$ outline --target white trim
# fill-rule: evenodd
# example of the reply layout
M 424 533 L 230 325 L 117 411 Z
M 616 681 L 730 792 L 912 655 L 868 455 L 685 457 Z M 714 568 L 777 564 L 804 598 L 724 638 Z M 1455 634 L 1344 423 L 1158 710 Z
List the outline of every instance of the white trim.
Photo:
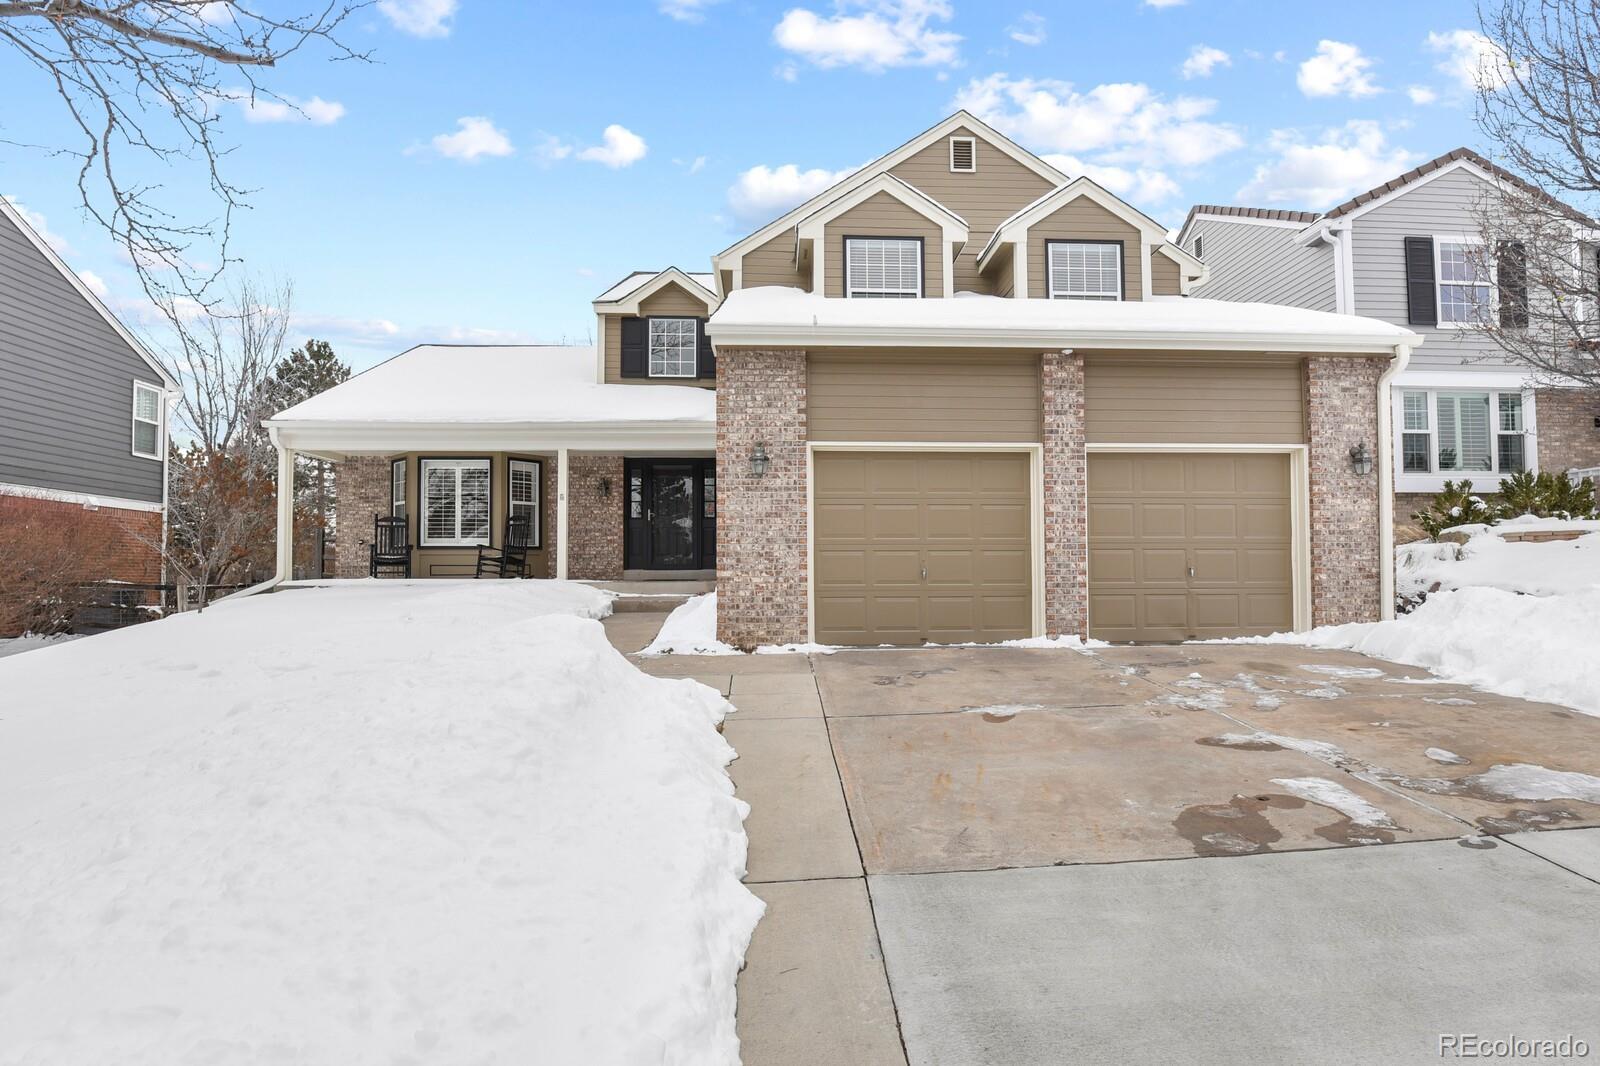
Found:
M 1086 453 L 1140 453 L 1283 454 L 1290 456 L 1291 556 L 1294 631 L 1301 632 L 1312 628 L 1312 596 L 1310 554 L 1310 503 L 1309 446 L 1301 443 L 1269 444 L 1135 443 L 1089 443 L 1085 445 Z M 1088 576 L 1085 569 L 1085 633 L 1090 627 L 1088 600 Z M 1085 545 L 1091 545 L 1085 528 Z
M 813 241 L 813 260 L 826 259 L 825 241 L 827 225 L 875 195 L 886 194 L 938 226 L 945 243 L 965 244 L 969 238 L 969 229 L 966 220 L 917 188 L 890 174 L 880 174 L 844 195 L 820 207 L 800 220 L 796 227 L 797 242 Z
M 1165 255 L 1178 265 L 1180 274 L 1180 295 L 1188 295 L 1190 286 L 1205 283 L 1209 276 L 1209 267 L 1197 256 L 1187 251 L 1172 241 L 1164 241 L 1159 244 L 1150 244 L 1152 255 L 1157 252 Z
M 1499 428 L 1499 396 L 1504 393 L 1520 395 L 1523 429 L 1525 471 L 1539 472 L 1536 390 L 1525 384 L 1496 385 L 1487 381 L 1474 381 L 1463 375 L 1449 375 L 1446 381 L 1422 383 L 1414 381 L 1418 375 L 1408 375 L 1409 383 L 1399 383 L 1398 376 L 1390 389 L 1387 411 L 1391 425 L 1388 435 L 1392 457 L 1389 466 L 1394 482 L 1394 491 L 1404 493 L 1436 493 L 1442 491 L 1445 481 L 1473 480 L 1475 492 L 1490 493 L 1499 491 L 1503 479 L 1515 473 L 1499 471 L 1498 438 L 1504 434 Z M 1440 470 L 1438 462 L 1439 438 L 1436 397 L 1441 393 L 1477 392 L 1489 395 L 1489 456 L 1494 469 L 1487 471 Z M 1413 392 L 1425 393 L 1427 402 L 1430 472 L 1403 471 L 1404 395 Z
M 1362 339 L 1343 333 L 1279 336 L 1256 332 L 1238 333 L 1223 330 L 1203 332 L 1132 328 L 1113 332 L 1055 329 L 1000 329 L 989 327 L 935 327 L 888 325 L 720 325 L 713 320 L 707 327 L 719 346 L 811 348 L 824 347 L 989 347 L 1056 350 L 1065 347 L 1129 350 L 1156 350 L 1237 351 L 1392 355 L 1398 343 L 1418 344 L 1423 338 L 1415 336 Z
M 1464 169 L 1498 189 L 1503 184 L 1496 176 L 1484 170 L 1470 159 L 1463 158 L 1449 163 L 1401 185 L 1350 211 L 1337 216 L 1329 221 L 1341 222 L 1358 218 L 1384 205 L 1401 196 L 1448 174 Z
M 493 542 L 493 456 L 453 457 L 433 457 L 423 456 L 418 459 L 417 542 L 419 548 L 487 546 Z M 427 481 L 430 467 L 455 470 L 454 522 L 455 536 L 438 538 L 428 536 L 427 522 L 430 506 Z M 480 537 L 463 535 L 462 496 L 462 473 L 468 470 L 482 469 L 487 478 L 485 486 L 488 512 L 485 518 L 485 533 Z
M 1046 255 L 1046 299 L 1102 299 L 1109 294 L 1101 292 L 1073 292 L 1069 289 L 1058 291 L 1055 286 L 1057 268 L 1052 258 L 1058 250 L 1070 251 L 1073 247 L 1103 249 L 1114 248 L 1116 253 L 1116 283 L 1113 298 L 1118 301 L 1125 300 L 1124 282 L 1126 267 L 1126 243 L 1119 241 L 1114 242 L 1095 240 L 1076 240 L 1068 238 L 1047 241 L 1045 249 Z
M 844 298 L 920 298 L 924 296 L 926 265 L 926 242 L 919 237 L 893 236 L 855 236 L 844 237 L 841 263 L 844 275 L 842 288 Z M 908 291 L 901 289 L 870 289 L 865 284 L 865 278 L 859 287 L 851 269 L 852 263 L 851 246 L 856 243 L 876 242 L 903 247 L 909 245 L 915 247 L 917 265 L 914 290 Z
M 0 483 L 0 496 L 25 497 L 53 502 L 78 504 L 88 509 L 104 508 L 155 513 L 165 513 L 165 502 L 147 501 L 10 483 Z
M 275 577 L 269 582 L 262 584 L 268 586 L 293 578 L 294 516 L 294 496 L 295 450 L 279 445 L 276 483 L 276 510 Z
M 595 311 L 600 314 L 637 315 L 642 302 L 669 284 L 677 284 L 692 296 L 704 302 L 709 312 L 720 305 L 720 298 L 677 267 L 669 267 L 618 299 L 607 302 L 596 300 L 592 305 Z
M 1307 222 L 1289 220 L 1261 218 L 1245 215 L 1227 215 L 1209 212 L 1198 212 L 1189 218 L 1179 235 L 1180 242 L 1192 223 L 1202 221 L 1294 229 L 1298 231 L 1315 224 L 1318 220 Z
M 178 390 L 178 382 L 143 345 L 87 287 L 82 280 L 49 245 L 4 198 L 0 195 L 0 215 L 5 215 L 91 307 L 158 376 L 168 390 Z
M 1013 249 L 1013 294 L 1014 298 L 1024 299 L 1029 298 L 1028 251 L 1027 241 L 1025 237 L 1012 243 Z
M 1447 283 L 1442 279 L 1441 258 L 1443 244 L 1448 243 L 1468 248 L 1475 246 L 1481 248 L 1486 244 L 1481 236 L 1459 233 L 1429 234 L 1432 247 L 1435 296 L 1436 328 L 1447 330 L 1474 330 L 1484 324 L 1486 320 L 1446 321 L 1443 312 L 1443 288 Z M 1486 287 L 1489 292 L 1486 314 L 1492 320 L 1498 313 L 1498 296 L 1495 271 L 1492 264 L 1489 269 L 1489 276 L 1486 280 L 1467 283 L 1449 282 L 1452 286 L 1464 288 Z M 1469 257 L 1469 266 L 1474 265 Z
M 1392 431 L 1391 407 L 1384 402 L 1386 390 L 1392 395 L 1391 383 L 1406 370 L 1411 354 L 1411 346 L 1401 345 L 1395 348 L 1395 357 L 1380 376 L 1376 396 L 1378 420 L 1377 458 L 1379 482 L 1380 620 L 1391 620 L 1395 615 L 1396 564 L 1394 546 L 1394 467 L 1397 460 Z
M 816 583 L 814 514 L 815 456 L 816 451 L 845 452 L 975 452 L 1028 454 L 1030 470 L 1030 600 L 1031 636 L 1043 636 L 1045 631 L 1043 459 L 1043 443 L 1017 442 L 940 442 L 936 441 L 852 442 L 807 441 L 806 448 L 806 559 L 807 564 L 806 629 L 808 642 L 816 643 L 815 613 Z
M 699 347 L 700 331 L 699 318 L 679 315 L 653 315 L 646 318 L 646 377 L 651 379 L 680 380 L 697 378 L 699 374 Z M 654 369 L 655 353 L 654 325 L 658 322 L 693 323 L 691 339 L 691 370 L 687 373 L 657 373 Z M 677 356 L 681 358 L 681 351 Z
M 1054 185 L 1064 184 L 1070 180 L 1067 175 L 1021 147 L 969 112 L 962 109 L 888 153 L 871 162 L 712 257 L 714 271 L 725 258 L 741 257 L 751 249 L 758 247 L 820 206 L 880 174 L 890 170 L 964 125 L 988 144 Z
M 1464 370 L 1411 368 L 1395 376 L 1393 383 L 1395 388 L 1452 390 L 1471 388 L 1527 389 L 1537 387 L 1531 371 L 1500 369 L 1478 372 Z
M 949 169 L 951 173 L 977 173 L 976 151 L 977 138 L 972 136 L 958 135 L 953 135 L 948 138 L 949 152 Z M 958 141 L 970 145 L 970 151 L 969 155 L 971 166 L 964 168 L 958 168 L 955 164 L 955 147 Z
M 595 373 L 595 383 L 600 384 L 605 384 L 606 330 L 607 315 L 597 312 L 596 316 Z
M 132 399 L 130 415 L 130 454 L 134 457 L 148 460 L 164 462 L 166 447 L 166 390 L 159 386 L 140 381 L 136 377 L 132 382 Z M 137 430 L 141 423 L 154 425 L 156 430 L 155 450 L 151 453 L 139 452 L 137 445 Z M 138 414 L 140 391 L 156 394 L 156 417 L 154 421 L 141 418 Z
M 1081 197 L 1086 197 L 1141 232 L 1145 243 L 1167 243 L 1167 229 L 1084 175 L 1065 184 L 1054 188 L 1018 210 L 999 224 L 979 255 L 975 264 L 980 272 L 986 267 L 989 258 L 1000 243 L 1025 239 L 1030 226 L 1049 217 Z
M 590 451 L 657 449 L 689 449 L 714 450 L 716 431 L 712 422 L 564 423 L 549 424 L 527 423 L 296 422 L 268 425 L 279 440 L 301 452 L 335 460 L 352 455 L 384 455 L 402 451 L 527 452 L 548 451 L 561 447 Z
M 557 538 L 556 563 L 556 578 L 565 581 L 568 577 L 569 544 L 570 540 L 568 495 L 569 479 L 569 463 L 568 448 L 562 447 L 557 450 L 557 505 L 556 534 Z

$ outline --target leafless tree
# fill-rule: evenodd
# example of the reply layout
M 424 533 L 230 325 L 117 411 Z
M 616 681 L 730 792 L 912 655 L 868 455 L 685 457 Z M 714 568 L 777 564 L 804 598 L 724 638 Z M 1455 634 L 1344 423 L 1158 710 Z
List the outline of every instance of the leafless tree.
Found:
M 1589 0 L 1480 0 L 1478 15 L 1486 42 L 1477 72 L 1476 119 L 1496 162 L 1505 168 L 1475 211 L 1484 243 L 1476 256 L 1481 278 L 1493 278 L 1497 293 L 1474 289 L 1483 303 L 1477 329 L 1515 359 L 1531 368 L 1540 383 L 1600 387 L 1600 225 L 1592 217 L 1600 206 L 1600 4 Z
M 310 14 L 286 15 L 263 12 L 250 0 L 0 0 L 0 42 L 36 68 L 64 105 L 69 119 L 70 143 L 27 146 L 78 158 L 77 187 L 85 211 L 125 248 L 147 294 L 157 305 L 170 307 L 180 298 L 209 309 L 215 300 L 211 287 L 227 264 L 232 213 L 247 203 L 248 191 L 227 178 L 221 165 L 229 147 L 220 141 L 221 107 L 230 100 L 252 107 L 263 97 L 280 106 L 297 106 L 258 84 L 258 71 L 273 67 L 314 43 L 330 50 L 334 59 L 366 59 L 340 42 L 337 33 L 347 18 L 369 1 L 331 2 Z M 217 204 L 213 218 L 195 217 L 192 202 L 172 203 L 181 193 L 137 177 L 141 157 L 162 165 L 188 159 L 202 173 Z

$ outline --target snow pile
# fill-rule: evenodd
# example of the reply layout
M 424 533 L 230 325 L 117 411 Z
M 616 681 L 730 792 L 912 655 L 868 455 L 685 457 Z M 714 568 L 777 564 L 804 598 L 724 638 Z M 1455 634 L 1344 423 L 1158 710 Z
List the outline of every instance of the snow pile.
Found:
M 1576 588 L 1600 585 L 1600 529 L 1600 522 L 1538 519 L 1529 515 L 1491 527 L 1476 525 L 1457 528 L 1469 538 L 1465 544 L 1418 542 L 1397 547 L 1397 595 L 1410 599 L 1436 588 L 1447 590 L 1469 587 L 1487 587 L 1539 596 L 1559 595 Z M 1574 540 L 1518 542 L 1503 540 L 1504 533 L 1542 530 L 1577 531 L 1584 533 Z
M 716 636 L 717 628 L 716 596 L 714 592 L 690 598 L 670 613 L 653 641 L 638 654 L 646 656 L 674 654 L 685 655 L 735 655 L 740 653 L 737 649 L 718 640 Z
M 11 656 L 60 644 L 81 638 L 81 634 L 66 634 L 44 635 L 28 633 L 16 638 L 0 638 L 0 658 Z
M 609 646 L 598 622 L 609 600 L 586 586 L 552 582 L 443 582 L 298 589 L 247 599 L 0 662 L 0 835 L 7 851 L 0 865 L 0 1061 L 39 1063 L 482 1062 L 735 1063 L 734 980 L 762 904 L 742 886 L 745 811 L 724 770 L 734 754 L 714 728 L 729 706 L 705 685 L 645 677 Z

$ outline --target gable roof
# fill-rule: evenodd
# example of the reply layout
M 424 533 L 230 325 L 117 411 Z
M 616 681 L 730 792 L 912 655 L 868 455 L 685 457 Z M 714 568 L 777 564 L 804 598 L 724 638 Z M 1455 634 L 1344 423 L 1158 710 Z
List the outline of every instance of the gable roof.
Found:
M 997 226 L 977 259 L 978 269 L 983 270 L 987 259 L 1000 244 L 1009 239 L 1007 230 L 1025 229 L 1079 198 L 1088 198 L 1144 233 L 1154 245 L 1166 241 L 1166 228 L 1086 176 L 1079 176 L 1048 191 L 1015 212 Z
M 892 174 L 881 173 L 854 188 L 849 192 L 824 204 L 797 222 L 797 228 L 803 237 L 811 230 L 822 225 L 879 193 L 888 195 L 948 231 L 958 232 L 962 241 L 966 239 L 968 225 L 965 219 L 918 188 Z
M 713 256 L 715 264 L 726 257 L 740 254 L 769 240 L 821 206 L 894 167 L 963 126 L 1055 186 L 1069 181 L 1066 175 L 1037 156 L 1023 148 L 967 111 L 960 110 L 884 155 L 872 161 Z
M 31 225 L 23 217 L 4 196 L 0 196 L 0 214 L 13 224 L 107 324 L 160 379 L 167 389 L 174 390 L 179 387 L 177 381 L 155 357 L 116 317 Z
M 662 270 L 634 271 L 595 298 L 593 302 L 597 304 L 618 302 L 635 293 L 652 282 L 665 276 L 674 275 L 669 280 L 681 280 L 692 293 L 695 286 L 703 290 L 705 296 L 715 298 L 715 275 L 710 273 L 689 273 L 673 266 Z M 640 298 L 649 294 L 641 293 Z M 703 293 L 693 293 L 698 296 Z

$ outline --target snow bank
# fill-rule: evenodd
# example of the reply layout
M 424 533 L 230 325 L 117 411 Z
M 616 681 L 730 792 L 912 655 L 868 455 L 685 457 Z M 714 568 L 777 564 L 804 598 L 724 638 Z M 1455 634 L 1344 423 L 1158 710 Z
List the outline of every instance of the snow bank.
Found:
M 1539 596 L 1558 595 L 1576 588 L 1600 585 L 1600 531 L 1600 523 L 1535 519 L 1514 519 L 1494 527 L 1474 526 L 1460 528 L 1470 536 L 1466 544 L 1418 542 L 1397 547 L 1397 594 L 1410 599 L 1433 588 L 1487 587 Z M 1513 542 L 1502 539 L 1501 533 L 1532 530 L 1578 530 L 1585 534 L 1573 540 L 1538 542 Z
M 689 655 L 735 655 L 740 653 L 737 649 L 718 640 L 716 636 L 717 627 L 716 594 L 712 592 L 690 598 L 670 613 L 653 641 L 638 654 L 648 656 L 672 654 Z
M 0 658 L 53 646 L 82 638 L 82 634 L 66 634 L 44 635 L 30 633 L 18 637 L 0 639 Z
M 763 905 L 739 883 L 745 865 L 744 813 L 724 769 L 734 753 L 713 728 L 729 706 L 705 685 L 646 677 L 609 646 L 598 622 L 608 598 L 586 586 L 546 581 L 295 589 L 249 599 L 0 662 L 0 837 L 8 843 L 0 871 L 0 1063 L 460 1062 L 735 1063 L 734 978 Z

